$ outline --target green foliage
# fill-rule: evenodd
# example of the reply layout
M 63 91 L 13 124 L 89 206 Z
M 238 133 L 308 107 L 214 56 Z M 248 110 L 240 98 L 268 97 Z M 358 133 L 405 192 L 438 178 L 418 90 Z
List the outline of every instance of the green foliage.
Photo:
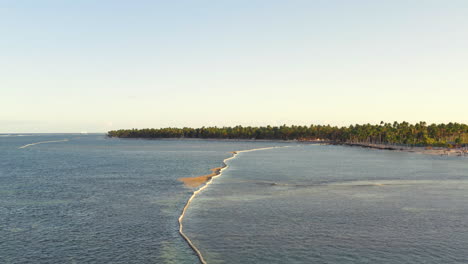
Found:
M 351 142 L 393 144 L 405 144 L 431 146 L 447 146 L 451 144 L 459 145 L 468 143 L 468 125 L 456 123 L 440 124 L 432 124 L 428 126 L 425 121 L 414 124 L 410 124 L 407 122 L 402 122 L 386 123 L 382 122 L 377 125 L 366 124 L 360 125 L 358 124 L 347 127 L 341 127 L 326 125 L 294 126 L 279 126 L 253 127 L 249 126 L 245 127 L 241 126 L 229 127 L 176 128 L 144 129 L 127 129 L 108 131 L 108 137 L 133 138 L 200 138 L 223 139 L 258 139 L 281 140 L 324 140 L 338 142 Z

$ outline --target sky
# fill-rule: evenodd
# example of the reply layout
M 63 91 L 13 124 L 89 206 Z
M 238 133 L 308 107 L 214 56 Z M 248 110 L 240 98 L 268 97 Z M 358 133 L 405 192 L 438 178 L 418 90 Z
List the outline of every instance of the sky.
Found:
M 449 122 L 468 123 L 468 0 L 388 0 L 314 0 L 300 1 L 254 0 L 132 1 L 56 0 L 0 1 L 0 133 L 51 132 L 105 132 L 113 129 L 250 125 L 298 125 L 321 124 L 342 125 L 399 121 L 436 123 Z

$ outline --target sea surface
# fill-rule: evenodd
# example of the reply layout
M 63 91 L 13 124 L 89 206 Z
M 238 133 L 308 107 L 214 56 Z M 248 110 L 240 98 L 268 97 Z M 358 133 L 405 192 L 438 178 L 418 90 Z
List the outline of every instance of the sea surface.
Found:
M 222 166 L 224 159 L 232 156 L 232 151 L 278 146 L 282 148 L 243 152 L 227 162 L 229 167 L 192 200 L 183 220 L 184 231 L 209 263 L 468 263 L 468 158 L 426 155 L 338 146 L 326 146 L 276 142 L 196 140 L 156 140 L 110 139 L 103 135 L 55 134 L 0 135 L 0 263 L 199 263 L 199 258 L 180 235 L 178 219 L 186 202 L 196 189 L 185 187 L 177 178 L 208 174 L 211 168 Z
M 235 159 L 228 161 L 230 167 L 195 199 L 186 213 L 185 232 L 198 247 L 208 263 L 396 263 L 468 263 L 468 157 L 433 156 L 410 153 L 337 146 L 304 145 L 260 151 L 242 153 Z
M 180 235 L 178 219 L 186 202 L 194 191 L 176 180 L 181 177 L 197 176 L 211 173 L 210 168 L 222 166 L 225 158 L 232 156 L 231 151 L 285 144 L 269 142 L 190 140 L 156 140 L 110 139 L 102 135 L 56 134 L 12 135 L 0 134 L 0 263 L 140 263 L 199 263 L 198 258 Z M 40 142 L 45 143 L 28 145 Z

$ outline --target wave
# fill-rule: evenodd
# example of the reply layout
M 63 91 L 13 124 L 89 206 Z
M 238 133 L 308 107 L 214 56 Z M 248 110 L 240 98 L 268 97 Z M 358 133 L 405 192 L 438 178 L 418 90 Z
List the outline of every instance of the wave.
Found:
M 23 134 L 0 134 L 0 137 L 18 137 L 27 136 L 31 136 L 33 135 Z
M 214 179 L 222 175 L 222 172 L 228 168 L 227 161 L 234 159 L 239 153 L 249 152 L 256 151 L 272 149 L 290 147 L 288 146 L 284 146 L 282 147 L 272 147 L 258 148 L 231 152 L 233 155 L 230 157 L 223 160 L 223 167 L 216 168 L 216 174 L 211 176 L 205 185 L 204 185 L 194 192 L 185 205 L 180 216 L 178 220 L 179 222 L 179 232 L 180 234 L 192 249 L 197 255 L 201 263 L 206 264 L 207 263 L 200 251 L 183 231 L 183 219 L 188 208 L 193 199 L 202 191 L 206 188 L 212 183 Z
M 47 141 L 37 142 L 29 144 L 24 145 L 18 148 L 19 149 L 27 148 L 27 147 L 35 145 L 48 143 L 61 142 L 65 142 L 70 140 L 66 139 L 63 139 L 63 140 Z

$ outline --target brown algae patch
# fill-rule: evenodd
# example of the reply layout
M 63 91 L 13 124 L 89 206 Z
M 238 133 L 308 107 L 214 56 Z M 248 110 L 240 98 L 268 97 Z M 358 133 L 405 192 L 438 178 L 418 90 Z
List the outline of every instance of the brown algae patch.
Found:
M 194 177 L 187 177 L 179 178 L 178 180 L 184 183 L 185 186 L 194 188 L 199 186 L 205 183 L 211 179 L 212 177 L 220 174 L 221 169 L 222 169 L 226 166 L 221 166 L 223 167 L 218 167 L 211 169 L 212 173 L 205 175 Z

